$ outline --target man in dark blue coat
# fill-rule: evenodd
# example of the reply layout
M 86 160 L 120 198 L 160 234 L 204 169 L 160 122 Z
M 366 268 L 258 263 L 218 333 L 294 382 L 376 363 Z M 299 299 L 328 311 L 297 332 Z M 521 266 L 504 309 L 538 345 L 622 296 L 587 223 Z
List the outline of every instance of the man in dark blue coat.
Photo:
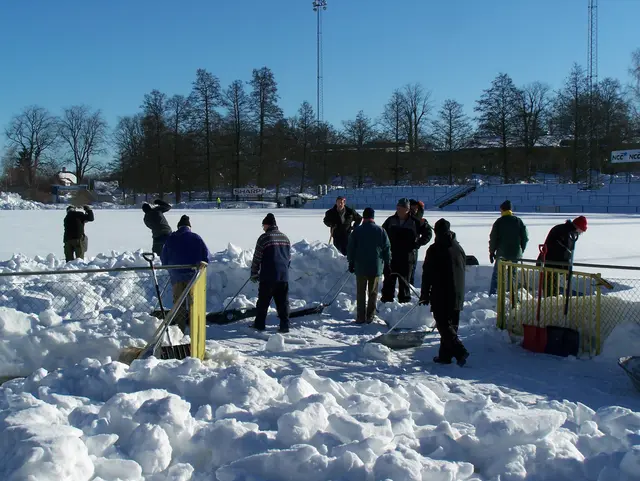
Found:
M 289 332 L 289 312 L 288 289 L 291 244 L 287 236 L 278 229 L 274 215 L 270 212 L 263 220 L 263 228 L 264 232 L 259 238 L 256 245 L 251 268 L 251 281 L 259 282 L 257 312 L 253 327 L 263 332 L 266 328 L 266 317 L 272 298 L 275 303 L 280 322 L 279 332 L 284 333 Z
M 177 224 L 178 230 L 169 235 L 164 245 L 161 255 L 161 260 L 163 265 L 196 265 L 202 262 L 208 262 L 209 254 L 207 246 L 199 235 L 191 231 L 191 226 L 189 216 L 183 215 Z M 193 269 L 169 269 L 169 274 L 171 279 L 172 285 L 173 302 L 176 303 L 188 285 L 195 273 Z M 184 305 L 183 305 L 176 317 L 176 323 L 184 333 L 186 328 L 188 317 L 187 311 Z

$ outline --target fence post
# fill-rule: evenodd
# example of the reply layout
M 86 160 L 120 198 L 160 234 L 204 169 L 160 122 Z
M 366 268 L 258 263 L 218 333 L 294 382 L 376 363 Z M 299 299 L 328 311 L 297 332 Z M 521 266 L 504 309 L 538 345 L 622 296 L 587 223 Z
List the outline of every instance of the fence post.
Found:
M 595 324 L 596 346 L 596 355 L 599 355 L 601 352 L 601 341 L 602 343 L 601 334 L 601 288 L 602 290 L 601 274 L 597 273 L 596 276 L 596 307 Z
M 191 357 L 197 358 L 204 361 L 206 334 L 206 273 L 207 263 L 201 262 L 198 270 L 202 271 L 198 279 L 193 285 L 190 293 L 191 301 L 191 305 L 189 310 L 190 320 Z
M 498 272 L 497 281 L 498 286 L 497 293 L 497 326 L 500 330 L 505 328 L 505 299 L 504 278 L 504 274 L 503 270 L 504 264 L 499 258 L 496 259 Z

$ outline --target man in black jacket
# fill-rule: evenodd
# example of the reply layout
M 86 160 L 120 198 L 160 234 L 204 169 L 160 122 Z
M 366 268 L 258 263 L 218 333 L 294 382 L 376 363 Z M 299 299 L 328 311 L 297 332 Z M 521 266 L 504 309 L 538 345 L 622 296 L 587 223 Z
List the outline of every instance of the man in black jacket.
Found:
M 157 199 L 154 201 L 155 207 L 146 202 L 142 204 L 142 209 L 145 214 L 144 217 L 144 223 L 152 232 L 152 251 L 158 255 L 162 253 L 163 247 L 172 230 L 167 221 L 164 215 L 167 212 L 171 209 L 171 205 L 161 199 Z
M 346 256 L 349 236 L 352 230 L 362 223 L 362 217 L 354 210 L 346 205 L 346 199 L 340 195 L 336 200 L 336 204 L 331 209 L 327 210 L 323 221 L 325 225 L 331 229 L 331 235 L 333 243 L 340 253 Z
M 289 270 L 291 259 L 291 245 L 287 236 L 278 229 L 275 216 L 269 212 L 262 222 L 264 233 L 258 238 L 251 266 L 251 280 L 259 283 L 258 292 L 257 311 L 253 328 L 263 332 L 266 328 L 266 317 L 271 300 L 274 300 L 280 321 L 279 333 L 289 333 L 289 309 L 288 292 Z
M 420 305 L 430 305 L 441 339 L 439 355 L 434 358 L 434 362 L 444 364 L 450 364 L 455 356 L 458 365 L 463 366 L 466 362 L 469 354 L 457 335 L 460 315 L 464 303 L 466 256 L 464 251 L 456 239 L 455 233 L 450 231 L 450 223 L 444 219 L 440 219 L 434 226 L 435 234 L 435 242 L 427 250 L 423 268 Z
M 408 282 L 414 265 L 417 261 L 417 252 L 420 247 L 426 245 L 432 237 L 432 228 L 425 222 L 423 223 L 410 213 L 410 206 L 408 198 L 403 198 L 398 201 L 396 212 L 393 216 L 388 217 L 382 225 L 389 238 L 391 246 L 391 266 L 385 266 L 381 302 L 393 302 L 395 295 L 396 275 L 391 274 L 398 274 L 405 279 L 398 281 L 398 302 L 403 303 L 411 302 L 410 289 L 406 282 Z
M 65 258 L 67 262 L 71 261 L 78 258 L 83 258 L 88 248 L 88 239 L 85 234 L 84 227 L 85 223 L 94 221 L 94 214 L 90 206 L 85 205 L 82 210 L 76 209 L 73 205 L 66 208 L 67 213 L 64 220 L 64 238 L 63 236 Z

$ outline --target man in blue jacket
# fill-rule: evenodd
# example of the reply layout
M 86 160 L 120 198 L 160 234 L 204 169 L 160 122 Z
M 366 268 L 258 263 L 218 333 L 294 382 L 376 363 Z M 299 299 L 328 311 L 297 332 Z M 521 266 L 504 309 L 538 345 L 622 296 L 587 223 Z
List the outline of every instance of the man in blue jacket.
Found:
M 288 237 L 278 229 L 274 215 L 269 212 L 262 222 L 264 232 L 259 238 L 256 245 L 251 268 L 251 280 L 259 283 L 257 307 L 257 312 L 253 327 L 262 332 L 266 329 L 266 317 L 272 298 L 275 303 L 280 322 L 279 333 L 289 333 L 289 312 L 288 289 L 289 271 L 291 255 L 290 253 L 291 247 Z
M 199 235 L 191 231 L 191 226 L 189 216 L 183 215 L 180 219 L 177 225 L 178 229 L 169 236 L 164 245 L 161 255 L 161 260 L 163 265 L 196 265 L 203 261 L 208 263 L 209 253 L 207 246 Z M 172 284 L 173 303 L 176 303 L 194 275 L 193 269 L 168 269 Z M 176 317 L 176 323 L 184 333 L 187 325 L 188 317 L 186 307 L 183 305 Z
M 383 272 L 383 267 L 389 265 L 391 261 L 391 248 L 389 239 L 385 230 L 375 224 L 375 212 L 373 208 L 368 207 L 363 211 L 363 223 L 355 228 L 349 238 L 347 254 L 350 272 L 355 273 L 357 286 L 357 310 L 356 323 L 360 324 L 373 322 L 378 294 L 379 279 Z

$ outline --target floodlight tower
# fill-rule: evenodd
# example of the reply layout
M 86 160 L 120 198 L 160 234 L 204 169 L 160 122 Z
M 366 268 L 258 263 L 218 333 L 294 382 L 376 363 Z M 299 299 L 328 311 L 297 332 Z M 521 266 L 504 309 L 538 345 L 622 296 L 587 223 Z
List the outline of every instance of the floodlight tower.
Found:
M 314 12 L 317 14 L 317 120 L 319 126 L 323 119 L 323 67 L 322 36 L 322 11 L 327 9 L 327 0 L 313 0 L 312 4 Z
M 597 143 L 597 135 L 595 122 L 596 94 L 598 79 L 598 0 L 588 0 L 589 25 L 588 28 L 588 95 L 589 99 L 588 122 L 588 141 L 587 160 L 586 164 L 587 170 L 587 178 L 588 186 L 592 187 L 593 183 L 592 174 L 592 167 L 595 165 L 598 148 Z

